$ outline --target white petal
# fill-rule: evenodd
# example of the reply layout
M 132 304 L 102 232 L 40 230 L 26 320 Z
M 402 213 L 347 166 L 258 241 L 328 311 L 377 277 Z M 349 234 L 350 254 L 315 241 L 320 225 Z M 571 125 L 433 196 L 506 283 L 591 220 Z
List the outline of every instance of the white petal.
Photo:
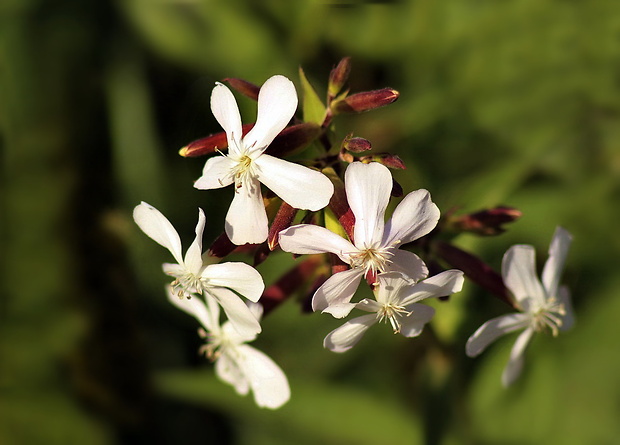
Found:
M 171 303 L 177 308 L 182 310 L 197 319 L 205 329 L 211 331 L 214 327 L 212 321 L 212 317 L 203 301 L 198 297 L 193 297 L 189 299 L 185 298 L 179 298 L 172 290 L 171 286 L 166 286 L 166 292 L 168 300 Z
M 199 218 L 195 230 L 196 237 L 186 252 L 184 263 L 187 270 L 195 275 L 198 275 L 202 266 L 202 240 L 206 219 L 205 215 L 203 210 L 199 208 Z
M 567 286 L 560 286 L 558 290 L 558 295 L 559 301 L 563 306 L 565 314 L 562 318 L 562 324 L 560 328 L 561 331 L 566 331 L 572 328 L 574 324 L 574 312 L 571 300 L 570 292 Z
M 401 295 L 401 305 L 407 306 L 411 303 L 417 302 L 430 297 L 441 297 L 450 295 L 461 290 L 464 282 L 464 275 L 462 271 L 453 269 L 439 273 L 406 289 Z
M 229 289 L 223 288 L 210 288 L 206 290 L 218 301 L 225 313 L 229 321 L 244 341 L 249 341 L 254 339 L 256 335 L 261 332 L 261 328 L 260 324 L 252 312 L 239 296 Z
M 234 179 L 233 174 L 233 168 L 235 167 L 236 163 L 228 157 L 224 156 L 215 156 L 207 160 L 203 169 L 202 176 L 197 179 L 194 183 L 194 187 L 197 189 L 206 190 L 221 188 L 232 184 Z
M 415 254 L 411 252 L 394 248 L 389 250 L 393 254 L 390 258 L 391 261 L 387 267 L 387 271 L 401 272 L 413 280 L 416 281 L 426 278 L 428 274 L 428 269 L 424 261 Z
M 358 287 L 364 271 L 360 269 L 350 269 L 332 275 L 315 293 L 312 300 L 312 307 L 314 311 L 320 311 L 332 314 L 334 317 L 339 318 L 345 317 L 355 305 L 350 303 L 350 301 Z
M 400 305 L 400 294 L 404 286 L 408 288 L 415 283 L 413 280 L 409 279 L 406 275 L 399 272 L 388 272 L 379 274 L 377 277 L 379 284 L 378 288 L 375 291 L 375 297 L 378 303 L 396 303 Z
M 508 249 L 503 258 L 502 265 L 502 274 L 504 282 L 524 311 L 529 311 L 533 301 L 537 302 L 537 306 L 543 306 L 545 301 L 545 293 L 541 284 L 536 275 L 535 264 L 535 252 L 533 247 L 528 245 L 515 245 Z
M 292 82 L 284 76 L 276 75 L 267 80 L 261 87 L 258 98 L 258 108 L 257 121 L 254 127 L 248 132 L 243 141 L 244 146 L 256 150 L 263 151 L 286 126 L 294 115 L 298 103 L 296 91 Z
M 234 355 L 226 353 L 223 353 L 217 360 L 215 364 L 215 371 L 217 376 L 226 383 L 227 383 L 233 386 L 238 394 L 243 395 L 247 395 L 250 388 L 249 382 Z
M 533 328 L 528 328 L 522 333 L 518 337 L 511 351 L 510 358 L 508 363 L 502 374 L 502 382 L 505 388 L 506 387 L 513 383 L 521 373 L 523 365 L 524 351 L 530 340 L 534 332 Z
M 226 132 L 229 145 L 229 152 L 240 154 L 239 153 L 238 145 L 242 138 L 242 126 L 238 106 L 232 92 L 223 84 L 217 82 L 212 92 L 211 99 L 211 109 L 215 117 L 218 122 Z
M 229 262 L 210 265 L 205 268 L 201 275 L 208 280 L 207 286 L 213 286 L 229 288 L 243 296 L 254 302 L 258 301 L 262 294 L 265 288 L 263 280 L 259 272 L 251 266 L 247 264 L 239 262 Z
M 162 268 L 165 274 L 175 277 L 179 277 L 183 276 L 186 272 L 186 270 L 184 266 L 178 264 L 168 263 L 163 263 Z
M 144 202 L 135 207 L 133 213 L 133 218 L 136 223 L 145 234 L 170 251 L 178 264 L 183 264 L 181 240 L 177 232 L 167 218 L 155 208 Z
M 267 238 L 268 232 L 268 221 L 260 189 L 260 183 L 255 179 L 251 184 L 245 183 L 242 187 L 235 189 L 235 194 L 225 220 L 225 231 L 230 240 L 237 245 L 242 245 L 246 243 L 257 244 L 264 242 Z
M 295 208 L 314 211 L 319 210 L 327 206 L 334 191 L 333 183 L 322 173 L 304 166 L 283 160 L 269 155 L 263 154 L 254 161 L 258 169 L 257 179 L 264 184 L 284 201 Z
M 369 327 L 376 323 L 377 319 L 375 314 L 371 314 L 351 319 L 341 326 L 330 332 L 325 338 L 323 343 L 324 347 L 334 352 L 341 353 L 350 349 L 358 342 Z
M 435 309 L 427 305 L 414 303 L 408 306 L 407 310 L 411 311 L 410 315 L 401 318 L 400 334 L 408 338 L 414 337 L 420 335 L 424 327 L 424 325 L 430 321 L 435 313 Z
M 572 239 L 571 234 L 561 227 L 557 227 L 551 242 L 549 250 L 549 257 L 545 264 L 542 274 L 542 282 L 547 292 L 547 295 L 551 297 L 556 296 L 561 275 Z
M 384 236 L 383 246 L 404 244 L 415 240 L 431 232 L 436 226 L 440 216 L 440 212 L 438 208 L 431 200 L 430 194 L 427 190 L 421 189 L 410 193 L 398 204 L 391 218 L 386 225 Z
M 491 343 L 501 336 L 514 331 L 527 327 L 530 323 L 530 319 L 527 314 L 518 313 L 505 315 L 491 319 L 478 328 L 473 335 L 469 337 L 466 346 L 466 354 L 471 357 L 477 356 Z
M 275 409 L 280 407 L 290 399 L 290 388 L 286 376 L 280 367 L 270 358 L 262 352 L 248 345 L 241 345 L 238 350 L 242 357 L 239 363 L 244 373 L 250 384 L 256 404 L 260 407 Z
M 367 246 L 378 245 L 382 241 L 385 223 L 384 218 L 386 208 L 388 204 L 393 184 L 392 177 L 387 167 L 375 162 L 368 163 L 354 162 L 347 167 L 345 174 L 345 185 L 347 200 L 355 217 L 354 236 L 354 244 L 361 249 Z
M 358 251 L 356 247 L 347 240 L 325 228 L 320 226 L 309 224 L 302 224 L 289 227 L 279 233 L 279 243 L 283 251 L 298 254 L 306 254 L 333 253 L 346 263 L 350 262 L 349 255 Z

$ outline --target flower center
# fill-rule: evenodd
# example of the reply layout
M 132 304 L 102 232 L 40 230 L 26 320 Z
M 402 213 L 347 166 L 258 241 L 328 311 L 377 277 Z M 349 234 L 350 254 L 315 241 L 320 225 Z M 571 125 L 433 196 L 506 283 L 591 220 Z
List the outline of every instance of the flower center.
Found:
M 377 317 L 379 320 L 379 322 L 387 321 L 389 320 L 395 334 L 400 333 L 401 324 L 400 319 L 404 316 L 408 316 L 413 312 L 407 311 L 405 307 L 391 303 L 386 303 L 381 307 L 377 313 Z
M 180 298 L 186 297 L 187 299 L 191 298 L 193 293 L 197 293 L 202 295 L 205 284 L 205 280 L 202 278 L 190 272 L 188 272 L 183 275 L 176 278 L 171 284 L 173 292 Z
M 200 347 L 199 352 L 200 354 L 204 354 L 211 362 L 214 362 L 220 358 L 223 354 L 236 354 L 236 350 L 232 342 L 231 342 L 224 336 L 208 332 L 202 328 L 198 328 L 198 334 L 207 343 Z
M 244 154 L 237 158 L 238 159 L 232 158 L 238 164 L 233 167 L 232 172 L 234 177 L 235 185 L 236 189 L 240 188 L 255 176 L 253 160 L 251 157 L 246 154 Z
M 363 268 L 366 274 L 371 273 L 374 277 L 378 273 L 385 272 L 387 265 L 391 262 L 390 258 L 394 254 L 388 250 L 390 249 L 370 247 L 363 249 L 358 252 L 351 255 L 351 267 L 356 268 Z
M 533 312 L 533 327 L 538 332 L 542 331 L 547 327 L 552 331 L 553 336 L 557 336 L 563 323 L 562 317 L 567 314 L 563 304 L 559 304 L 555 298 L 551 298 L 548 302 L 548 306 L 539 308 Z

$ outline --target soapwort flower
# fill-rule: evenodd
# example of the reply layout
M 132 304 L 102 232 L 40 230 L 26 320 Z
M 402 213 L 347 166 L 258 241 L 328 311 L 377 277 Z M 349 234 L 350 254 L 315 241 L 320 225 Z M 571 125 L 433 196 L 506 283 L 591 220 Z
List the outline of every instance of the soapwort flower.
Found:
M 215 372 L 221 380 L 233 386 L 238 394 L 246 396 L 251 389 L 256 403 L 259 407 L 275 409 L 280 407 L 290 399 L 290 388 L 286 376 L 279 366 L 267 355 L 246 343 L 255 340 L 257 334 L 242 334 L 228 321 L 220 325 L 220 316 L 219 307 L 215 299 L 210 295 L 206 293 L 204 303 L 201 298 L 179 299 L 170 286 L 167 286 L 168 299 L 175 306 L 197 319 L 203 328 L 199 329 L 199 334 L 207 343 L 199 350 L 215 363 Z M 248 309 L 258 321 L 262 315 L 262 306 L 257 303 L 248 302 Z
M 371 314 L 353 318 L 331 332 L 324 338 L 324 346 L 334 352 L 344 352 L 350 349 L 359 341 L 370 326 L 382 321 L 390 324 L 394 332 L 410 338 L 420 335 L 425 324 L 430 321 L 435 312 L 434 308 L 418 302 L 427 298 L 447 296 L 461 290 L 464 281 L 463 272 L 456 270 L 448 270 L 417 283 L 398 271 L 378 274 L 378 286 L 374 289 L 375 299 L 366 298 L 355 304 L 355 308 L 371 313 Z
M 520 374 L 523 364 L 524 351 L 534 333 L 544 331 L 547 327 L 555 337 L 561 331 L 569 329 L 573 324 L 573 314 L 568 287 L 558 285 L 572 237 L 565 229 L 558 227 L 555 232 L 549 250 L 549 257 L 543 269 L 541 282 L 536 275 L 534 247 L 527 245 L 514 245 L 505 253 L 502 264 L 502 274 L 505 284 L 514 298 L 514 302 L 521 312 L 501 316 L 487 321 L 468 339 L 466 346 L 467 356 L 474 357 L 481 353 L 488 345 L 504 334 L 523 329 L 512 348 L 509 361 L 502 375 L 503 386 L 511 385 Z
M 202 238 L 206 220 L 203 210 L 199 208 L 199 218 L 195 231 L 196 237 L 183 258 L 180 237 L 168 219 L 160 211 L 144 202 L 134 208 L 133 216 L 136 223 L 145 234 L 170 251 L 177 264 L 164 263 L 163 271 L 174 278 L 170 287 L 178 299 L 192 299 L 192 296 L 207 294 L 212 296 L 221 306 L 235 328 L 243 335 L 252 335 L 261 332 L 260 324 L 239 296 L 239 294 L 254 302 L 258 301 L 264 289 L 264 285 L 261 275 L 252 267 L 242 262 L 232 262 L 217 264 L 204 264 L 202 253 Z
M 355 219 L 353 243 L 323 227 L 306 224 L 296 225 L 280 232 L 279 242 L 282 250 L 297 254 L 314 254 L 331 252 L 352 268 L 333 275 L 314 293 L 312 304 L 313 309 L 329 313 L 338 318 L 345 317 L 356 305 L 350 302 L 362 278 L 367 276 L 374 280 L 380 272 L 399 271 L 415 281 L 425 278 L 428 274 L 428 269 L 422 260 L 412 252 L 398 249 L 400 245 L 413 241 L 429 233 L 437 224 L 441 212 L 431 200 L 429 192 L 422 189 L 409 193 L 397 206 L 390 220 L 385 224 L 384 217 L 392 187 L 392 175 L 385 166 L 374 162 L 367 164 L 355 162 L 349 165 L 345 173 L 345 187 L 347 199 Z
M 316 211 L 327 205 L 333 193 L 333 185 L 327 177 L 318 171 L 268 155 L 264 153 L 273 140 L 286 126 L 295 112 L 298 102 L 294 84 L 284 76 L 276 75 L 267 80 L 260 89 L 258 100 L 258 112 L 256 125 L 243 137 L 240 114 L 233 94 L 224 84 L 216 83 L 211 96 L 211 108 L 215 117 L 226 132 L 228 144 L 228 153 L 210 158 L 206 163 L 201 176 L 193 185 L 199 189 L 212 189 L 221 188 L 234 183 L 235 194 L 225 220 L 225 231 L 232 242 L 238 245 L 249 243 L 263 243 L 268 237 L 268 222 L 260 187 L 261 182 L 294 208 Z

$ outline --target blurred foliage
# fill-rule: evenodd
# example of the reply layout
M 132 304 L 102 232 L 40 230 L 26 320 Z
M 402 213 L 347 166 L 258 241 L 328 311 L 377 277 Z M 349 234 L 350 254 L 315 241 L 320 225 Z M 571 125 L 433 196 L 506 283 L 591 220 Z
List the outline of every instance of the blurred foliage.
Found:
M 358 1 L 128 0 L 122 2 L 15 0 L 0 4 L 0 100 L 2 280 L 0 310 L 0 443 L 226 443 L 247 444 L 404 442 L 434 444 L 613 443 L 618 436 L 620 358 L 617 346 L 618 279 L 616 269 L 620 240 L 616 226 L 620 218 L 620 5 L 615 0 L 402 1 L 375 3 Z M 401 92 L 399 102 L 371 113 L 336 117 L 336 133 L 341 139 L 350 132 L 370 140 L 377 151 L 391 151 L 402 157 L 408 170 L 393 173 L 406 191 L 427 187 L 443 212 L 455 206 L 466 212 L 501 204 L 519 208 L 525 216 L 501 236 L 486 239 L 464 234 L 454 241 L 499 268 L 502 253 L 515 242 L 535 245 L 542 263 L 555 225 L 565 226 L 575 237 L 564 280 L 572 289 L 578 320 L 573 331 L 556 339 L 539 335 L 528 350 L 524 375 L 512 389 L 502 390 L 499 378 L 514 338 L 507 338 L 475 360 L 464 357 L 464 340 L 485 320 L 508 309 L 471 283 L 447 303 L 436 303 L 437 318 L 419 339 L 408 341 L 381 329 L 371 331 L 355 349 L 341 356 L 322 349 L 322 337 L 340 323 L 324 315 L 302 315 L 293 300 L 270 315 L 256 344 L 281 365 L 291 380 L 293 399 L 280 412 L 261 411 L 216 380 L 210 366 L 199 357 L 195 321 L 167 306 L 160 267 L 167 254 L 133 226 L 130 209 L 143 199 L 168 215 L 188 244 L 193 234 L 198 205 L 208 214 L 206 244 L 220 233 L 231 190 L 201 192 L 191 188 L 205 160 L 180 158 L 176 151 L 190 141 L 220 130 L 209 110 L 209 94 L 214 81 L 235 76 L 259 84 L 276 72 L 291 77 L 300 91 L 309 87 L 297 77 L 300 64 L 321 102 L 330 69 L 344 56 L 352 56 L 351 92 L 391 87 Z M 287 255 L 275 255 L 260 267 L 268 284 L 294 262 Z M 251 120 L 256 106 L 247 98 L 238 98 L 245 121 Z

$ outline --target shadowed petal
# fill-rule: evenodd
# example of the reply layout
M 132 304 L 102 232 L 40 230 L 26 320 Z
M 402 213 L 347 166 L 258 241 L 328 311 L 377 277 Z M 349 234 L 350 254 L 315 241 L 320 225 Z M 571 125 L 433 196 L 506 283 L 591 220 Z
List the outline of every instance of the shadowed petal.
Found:
M 315 293 L 312 300 L 312 307 L 314 311 L 320 311 L 332 314 L 334 317 L 339 318 L 345 317 L 356 305 L 349 303 L 358 287 L 362 277 L 363 271 L 359 269 L 350 269 L 332 275 Z
M 506 387 L 513 383 L 519 376 L 522 370 L 524 358 L 524 351 L 530 340 L 534 332 L 534 328 L 529 328 L 522 332 L 518 337 L 511 351 L 510 358 L 508 363 L 502 374 L 502 382 L 505 388 Z
M 572 328 L 574 324 L 574 312 L 571 300 L 570 292 L 567 286 L 560 286 L 558 290 L 558 294 L 559 301 L 563 306 L 565 314 L 562 318 L 562 324 L 560 327 L 560 331 L 566 331 Z
M 393 248 L 389 250 L 393 254 L 390 259 L 391 261 L 387 267 L 388 272 L 401 272 L 413 280 L 416 281 L 426 278 L 428 274 L 428 269 L 425 263 L 414 253 L 400 249 Z
M 296 91 L 293 83 L 286 77 L 279 75 L 275 75 L 267 80 L 262 86 L 259 93 L 258 102 L 258 112 L 256 125 L 248 132 L 243 141 L 245 147 L 251 148 L 251 151 L 263 151 L 286 126 L 294 115 L 298 103 Z
M 171 286 L 166 286 L 166 292 L 168 301 L 178 308 L 192 316 L 207 330 L 210 331 L 217 328 L 218 324 L 217 317 L 219 317 L 219 309 L 215 309 L 215 313 L 210 313 L 205 304 L 199 297 L 193 297 L 189 299 L 185 298 L 180 298 L 175 294 L 173 292 Z
M 280 407 L 290 399 L 290 388 L 286 376 L 279 366 L 270 358 L 262 352 L 248 345 L 241 345 L 237 348 L 241 357 L 239 363 L 239 365 L 248 380 L 252 390 L 256 404 L 260 407 L 275 409 Z
M 316 211 L 326 207 L 334 191 L 333 183 L 322 173 L 304 166 L 279 159 L 269 155 L 263 154 L 255 160 L 258 171 L 257 178 L 284 201 L 294 208 Z
M 187 270 L 197 276 L 203 264 L 202 259 L 202 240 L 206 219 L 205 215 L 203 210 L 199 208 L 199 218 L 195 230 L 196 237 L 188 249 L 185 255 L 185 266 Z
M 194 187 L 201 190 L 216 189 L 224 187 L 232 184 L 234 179 L 233 174 L 233 169 L 236 163 L 226 156 L 215 156 L 207 160 L 203 169 L 202 176 L 197 179 L 194 183 Z
M 241 120 L 237 103 L 231 91 L 222 83 L 217 82 L 213 90 L 211 96 L 211 109 L 216 119 L 225 131 L 227 135 L 229 148 L 229 152 L 239 154 L 238 146 L 242 136 L 242 129 Z
M 233 386 L 239 395 L 247 395 L 250 388 L 250 384 L 244 372 L 238 364 L 237 357 L 230 354 L 224 353 L 217 360 L 215 364 L 215 371 L 217 376 L 223 381 Z
M 354 244 L 359 248 L 369 247 L 382 241 L 385 223 L 384 216 L 392 188 L 392 177 L 387 167 L 375 162 L 368 163 L 354 162 L 347 167 L 345 174 L 345 184 L 347 200 L 352 211 L 355 216 L 354 237 Z
M 461 290 L 464 282 L 463 272 L 459 270 L 454 269 L 439 273 L 404 290 L 401 296 L 401 305 L 407 306 L 411 303 L 417 302 L 430 297 L 441 297 L 450 295 Z
M 528 245 L 515 245 L 508 249 L 503 258 L 502 265 L 502 274 L 505 284 L 513 294 L 516 300 L 524 311 L 529 311 L 533 300 L 537 302 L 539 306 L 543 306 L 545 302 L 545 293 L 541 284 L 536 274 L 535 265 L 535 252 L 533 247 Z
M 468 340 L 466 346 L 466 354 L 471 357 L 477 356 L 491 343 L 501 336 L 514 331 L 525 328 L 530 325 L 530 318 L 527 314 L 517 313 L 500 316 L 490 320 L 483 324 Z
M 440 216 L 440 212 L 438 208 L 431 200 L 430 194 L 427 190 L 421 189 L 410 193 L 398 204 L 391 218 L 386 225 L 384 237 L 383 245 L 395 245 L 404 244 L 415 240 L 427 234 L 435 228 Z
M 250 183 L 244 183 L 242 187 L 235 189 L 235 194 L 225 220 L 225 231 L 230 240 L 237 245 L 242 245 L 246 243 L 257 244 L 264 242 L 267 238 L 268 232 L 268 221 L 260 190 L 260 186 L 259 181 L 255 180 Z
M 248 264 L 237 262 L 228 262 L 224 263 L 210 265 L 205 268 L 201 275 L 208 280 L 207 285 L 229 288 L 233 290 L 253 302 L 257 302 L 264 290 L 264 282 L 259 272 Z
M 244 341 L 250 341 L 254 339 L 256 335 L 261 332 L 261 325 L 252 312 L 239 296 L 229 289 L 223 288 L 208 288 L 207 292 L 213 296 L 221 306 L 229 321 Z
M 152 239 L 170 251 L 178 264 L 183 264 L 181 240 L 177 232 L 167 218 L 162 213 L 152 206 L 144 202 L 134 208 L 133 215 L 134 220 L 143 232 Z
M 414 303 L 408 306 L 407 310 L 411 311 L 410 315 L 401 318 L 400 334 L 409 338 L 420 335 L 423 330 L 425 324 L 430 321 L 435 313 L 435 309 L 427 305 Z
M 280 232 L 279 237 L 279 243 L 283 251 L 298 254 L 305 254 L 334 253 L 344 262 L 349 263 L 350 261 L 349 254 L 357 252 L 357 248 L 348 241 L 340 236 L 323 227 L 310 224 L 303 224 L 293 226 Z
M 549 250 L 549 256 L 542 271 L 542 282 L 547 292 L 548 296 L 552 297 L 557 295 L 559 282 L 561 275 L 572 239 L 571 234 L 561 227 L 557 227 L 551 242 Z
M 369 327 L 376 323 L 377 319 L 375 314 L 371 314 L 354 318 L 348 321 L 341 326 L 330 332 L 325 338 L 323 343 L 324 347 L 334 352 L 341 353 L 351 349 L 362 337 Z

